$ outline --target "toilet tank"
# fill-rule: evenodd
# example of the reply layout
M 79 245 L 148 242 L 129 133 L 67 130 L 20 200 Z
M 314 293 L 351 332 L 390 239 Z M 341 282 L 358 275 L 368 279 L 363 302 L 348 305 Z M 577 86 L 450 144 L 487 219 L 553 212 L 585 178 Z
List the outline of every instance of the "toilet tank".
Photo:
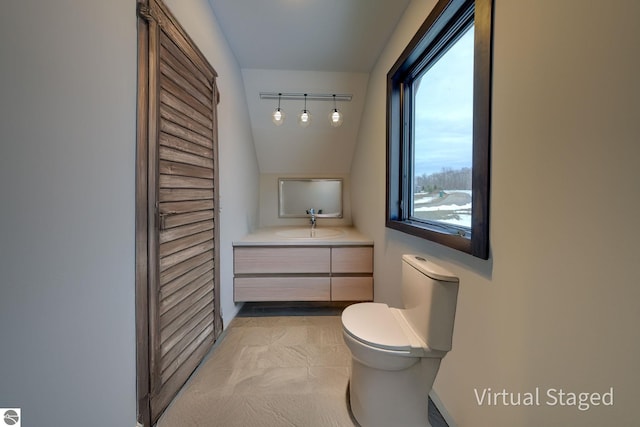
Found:
M 414 255 L 403 255 L 402 261 L 402 292 L 404 307 L 403 311 L 405 318 L 431 349 L 445 351 L 451 350 L 453 330 L 459 284 L 459 279 L 446 269 L 420 256 Z

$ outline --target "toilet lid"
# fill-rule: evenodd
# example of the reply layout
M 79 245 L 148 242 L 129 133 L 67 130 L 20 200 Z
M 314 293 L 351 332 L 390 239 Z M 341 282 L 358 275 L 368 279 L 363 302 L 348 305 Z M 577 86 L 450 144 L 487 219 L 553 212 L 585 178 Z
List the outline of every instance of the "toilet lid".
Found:
M 342 323 L 345 330 L 353 337 L 369 345 L 385 349 L 394 350 L 411 350 L 410 342 L 398 323 L 398 321 L 386 304 L 378 303 L 359 303 L 346 307 L 342 314 Z

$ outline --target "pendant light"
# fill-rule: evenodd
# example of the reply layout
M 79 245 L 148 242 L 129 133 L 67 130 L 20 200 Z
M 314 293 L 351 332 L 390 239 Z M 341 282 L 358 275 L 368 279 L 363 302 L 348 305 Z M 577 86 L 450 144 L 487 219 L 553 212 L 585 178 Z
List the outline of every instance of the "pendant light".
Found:
M 278 105 L 277 109 L 273 112 L 272 116 L 272 120 L 275 125 L 278 126 L 282 125 L 284 121 L 285 117 L 285 113 L 281 111 L 280 104 L 280 100 L 282 95 L 280 92 L 278 95 Z
M 306 103 L 307 99 L 307 94 L 304 94 L 304 108 L 300 114 L 298 120 L 299 125 L 302 127 L 306 127 L 310 124 L 311 120 L 311 115 L 309 111 L 308 112 Z
M 337 95 L 333 94 L 334 108 L 329 114 L 329 120 L 332 127 L 340 127 L 343 122 L 343 114 L 337 109 L 336 102 L 336 96 Z

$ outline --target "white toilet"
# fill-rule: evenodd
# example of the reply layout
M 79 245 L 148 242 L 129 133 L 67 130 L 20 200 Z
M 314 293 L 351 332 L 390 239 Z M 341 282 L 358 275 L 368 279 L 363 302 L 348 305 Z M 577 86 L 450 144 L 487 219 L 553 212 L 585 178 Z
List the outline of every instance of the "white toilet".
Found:
M 352 354 L 352 365 L 350 381 L 350 402 L 353 415 L 362 427 L 397 427 L 430 426 L 428 419 L 428 397 L 440 365 L 440 361 L 451 348 L 459 279 L 447 270 L 419 256 L 413 255 L 402 255 L 402 293 L 404 308 L 398 309 L 379 303 L 360 303 L 349 306 L 342 312 L 343 337 Z

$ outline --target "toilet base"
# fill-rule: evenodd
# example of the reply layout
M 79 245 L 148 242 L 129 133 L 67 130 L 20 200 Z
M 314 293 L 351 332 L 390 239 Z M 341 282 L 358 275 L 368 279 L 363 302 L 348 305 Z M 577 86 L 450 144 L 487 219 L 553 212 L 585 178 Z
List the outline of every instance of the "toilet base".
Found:
M 351 374 L 349 388 L 351 409 L 354 417 L 362 427 L 386 427 L 390 426 L 423 427 L 430 427 L 428 416 L 428 395 L 431 389 L 440 365 L 441 358 L 421 358 L 419 362 L 404 370 L 398 371 L 388 371 L 371 368 L 352 358 Z

